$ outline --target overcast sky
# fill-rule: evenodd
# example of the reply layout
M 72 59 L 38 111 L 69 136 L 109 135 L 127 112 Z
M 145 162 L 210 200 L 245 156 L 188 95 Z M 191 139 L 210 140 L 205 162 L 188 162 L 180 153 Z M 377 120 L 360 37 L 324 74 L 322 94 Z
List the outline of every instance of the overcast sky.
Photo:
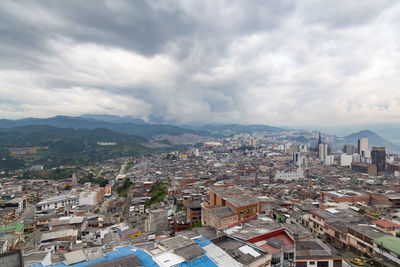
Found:
M 102 114 L 129 115 L 146 119 L 151 115 L 184 123 L 198 122 L 255 123 L 295 126 L 340 126 L 369 123 L 400 123 L 400 1 L 375 0 L 339 1 L 265 1 L 194 1 L 163 0 L 155 1 L 83 0 L 73 1 L 29 1 L 1 0 L 0 5 L 0 118 L 47 117 L 58 115 Z

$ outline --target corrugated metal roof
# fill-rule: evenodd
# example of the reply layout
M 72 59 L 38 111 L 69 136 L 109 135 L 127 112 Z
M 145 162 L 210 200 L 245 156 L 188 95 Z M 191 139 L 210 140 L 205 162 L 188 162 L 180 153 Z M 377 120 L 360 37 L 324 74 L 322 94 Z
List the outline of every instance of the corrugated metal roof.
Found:
M 218 267 L 209 257 L 205 256 L 201 257 L 189 262 L 184 262 L 180 264 L 175 266 L 176 267 Z
M 86 255 L 84 254 L 82 250 L 76 250 L 78 251 L 69 252 L 64 254 L 65 259 L 67 264 L 69 265 L 85 261 L 87 261 Z
M 389 235 L 387 235 L 373 240 L 374 243 L 380 246 L 382 246 L 386 249 L 396 254 L 396 255 L 400 256 L 400 238 Z

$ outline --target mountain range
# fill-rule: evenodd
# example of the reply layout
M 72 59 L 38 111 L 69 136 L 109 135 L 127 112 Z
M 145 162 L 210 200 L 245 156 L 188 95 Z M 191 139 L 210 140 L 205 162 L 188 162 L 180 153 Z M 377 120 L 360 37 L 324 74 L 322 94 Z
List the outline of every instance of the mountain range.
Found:
M 176 125 L 153 124 L 128 116 L 122 117 L 107 115 L 89 115 L 77 117 L 61 116 L 46 118 L 29 118 L 17 120 L 0 119 L 0 170 L 10 170 L 37 165 L 42 165 L 47 168 L 65 165 L 81 165 L 86 163 L 124 156 L 136 156 L 162 150 L 162 151 L 175 148 L 151 149 L 146 146 L 149 138 L 164 134 L 171 135 L 192 134 L 218 137 L 229 136 L 239 133 L 258 131 L 281 131 L 281 128 L 262 125 L 208 125 L 197 128 L 193 127 L 184 128 Z M 99 142 L 117 143 L 109 146 L 99 145 Z M 33 152 L 29 148 L 35 148 Z
M 265 131 L 270 132 L 278 132 L 290 130 L 290 128 L 285 128 L 263 125 L 220 124 L 182 127 L 177 125 L 159 124 L 153 124 L 129 116 L 121 117 L 109 115 L 92 115 L 88 114 L 79 117 L 59 116 L 48 118 L 29 118 L 17 120 L 0 119 L 0 169 L 14 169 L 37 164 L 52 167 L 63 165 L 81 165 L 90 162 L 125 156 L 136 156 L 155 151 L 146 146 L 149 139 L 157 135 L 170 135 L 193 134 L 201 136 L 220 137 L 227 137 L 241 133 L 248 133 Z M 335 137 L 334 147 L 338 148 L 346 144 L 356 144 L 359 138 L 368 137 L 370 146 L 385 146 L 388 152 L 400 153 L 400 146 L 383 138 L 368 129 L 342 137 Z M 36 153 L 14 157 L 9 153 L 14 148 L 23 148 L 26 147 L 39 147 Z M 102 146 L 97 142 L 114 142 L 117 144 L 110 146 Z M 303 143 L 309 140 L 304 138 L 300 140 L 291 140 Z
M 196 127 L 192 126 L 182 127 L 177 125 L 163 124 L 155 124 L 147 123 L 143 120 L 128 116 L 121 117 L 110 115 L 92 115 L 88 114 L 77 117 L 65 116 L 57 116 L 49 118 L 30 118 L 15 120 L 0 119 L 0 128 L 9 128 L 18 126 L 37 125 L 45 125 L 63 128 L 88 129 L 105 128 L 122 134 L 142 136 L 146 138 L 150 138 L 158 135 L 167 134 L 171 135 L 192 134 L 203 136 L 209 136 L 220 137 L 231 136 L 240 133 L 250 133 L 256 131 L 270 131 L 277 132 L 287 130 L 282 128 L 265 125 L 248 125 L 232 124 L 208 125 Z

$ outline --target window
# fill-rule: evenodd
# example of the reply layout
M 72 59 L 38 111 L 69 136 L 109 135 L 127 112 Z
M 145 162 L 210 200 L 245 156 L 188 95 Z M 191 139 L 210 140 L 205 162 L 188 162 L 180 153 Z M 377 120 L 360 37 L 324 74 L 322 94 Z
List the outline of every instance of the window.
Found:
M 310 261 L 309 264 L 311 265 L 315 265 L 315 261 Z
M 318 261 L 317 266 L 318 267 L 328 267 L 329 266 L 329 262 L 327 261 Z

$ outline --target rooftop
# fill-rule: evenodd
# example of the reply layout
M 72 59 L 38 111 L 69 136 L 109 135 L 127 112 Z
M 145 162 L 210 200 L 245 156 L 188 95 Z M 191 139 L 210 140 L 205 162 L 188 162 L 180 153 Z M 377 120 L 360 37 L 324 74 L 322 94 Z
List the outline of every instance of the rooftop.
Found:
M 247 195 L 234 195 L 223 197 L 226 201 L 228 201 L 233 205 L 237 207 L 244 206 L 253 205 L 258 203 L 258 198 L 255 197 L 251 195 Z
M 254 245 L 234 239 L 228 236 L 223 236 L 213 240 L 213 243 L 226 252 L 234 259 L 240 263 L 246 266 L 268 254 L 260 249 L 256 249 Z
M 252 220 L 241 225 L 235 226 L 231 228 L 226 230 L 226 233 L 235 237 L 239 238 L 243 240 L 247 240 L 266 234 L 282 229 L 282 226 L 270 219 L 255 219 L 257 220 Z
M 212 214 L 213 213 L 216 216 L 220 218 L 224 218 L 236 215 L 236 214 L 230 207 L 226 206 L 210 206 L 212 207 L 208 207 L 208 208 Z
M 400 225 L 397 224 L 387 220 L 376 220 L 372 222 L 381 227 L 387 228 L 394 227 L 396 227 L 394 228 L 400 227 Z
M 79 197 L 78 196 L 68 195 L 60 195 L 56 196 L 53 196 L 45 199 L 36 204 L 36 206 L 39 206 L 47 204 L 56 203 L 62 201 L 68 200 L 79 199 Z
M 384 236 L 388 235 L 376 229 L 371 225 L 362 224 L 358 224 L 356 225 L 352 225 L 348 226 L 348 228 L 356 231 L 372 239 L 375 239 Z
M 182 236 L 178 236 L 170 238 L 161 241 L 158 243 L 162 246 L 167 250 L 172 250 L 189 245 L 194 243 L 195 242 L 190 239 Z
M 376 244 L 380 246 L 382 246 L 386 249 L 394 253 L 399 256 L 400 256 L 400 238 L 389 235 L 385 235 L 387 236 L 383 236 L 372 241 Z
M 333 254 L 330 248 L 325 245 L 321 240 L 317 239 L 309 239 L 305 240 L 301 240 L 297 242 L 296 243 L 296 259 L 303 259 L 316 258 L 314 259 L 323 258 L 327 258 L 334 257 L 341 258 L 338 256 Z
M 70 236 L 77 236 L 78 232 L 78 230 L 68 229 L 65 230 L 55 231 L 43 233 L 40 239 L 41 243 L 43 241 L 51 240 L 63 237 Z

